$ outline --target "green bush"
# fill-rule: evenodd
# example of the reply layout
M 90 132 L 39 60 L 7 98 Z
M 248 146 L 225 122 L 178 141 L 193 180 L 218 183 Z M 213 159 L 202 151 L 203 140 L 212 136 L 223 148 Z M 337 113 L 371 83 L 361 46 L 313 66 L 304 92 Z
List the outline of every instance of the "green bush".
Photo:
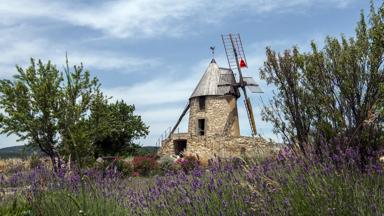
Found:
M 176 169 L 175 164 L 175 159 L 169 156 L 162 156 L 158 161 L 159 165 L 159 169 L 163 175 L 164 174 L 165 174 Z
M 131 162 L 124 160 L 117 160 L 115 163 L 115 165 L 118 171 L 122 173 L 125 176 L 131 176 L 134 170 L 133 171 L 133 166 Z
M 32 154 L 29 160 L 29 165 L 30 169 L 35 169 L 37 167 L 42 165 L 42 163 L 39 157 L 37 156 L 39 155 L 33 154 Z

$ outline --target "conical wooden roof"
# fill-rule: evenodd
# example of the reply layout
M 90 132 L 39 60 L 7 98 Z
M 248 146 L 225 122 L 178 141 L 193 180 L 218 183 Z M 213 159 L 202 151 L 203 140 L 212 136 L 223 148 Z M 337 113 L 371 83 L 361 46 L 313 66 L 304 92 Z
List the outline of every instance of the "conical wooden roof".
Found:
M 217 96 L 229 94 L 234 94 L 235 96 L 235 91 L 233 87 L 229 86 L 229 84 L 235 84 L 236 82 L 232 69 L 220 68 L 214 59 L 212 59 L 205 72 L 195 89 L 190 97 L 191 98 L 202 96 L 208 96 L 217 95 Z M 226 86 L 218 86 L 220 85 L 228 85 Z

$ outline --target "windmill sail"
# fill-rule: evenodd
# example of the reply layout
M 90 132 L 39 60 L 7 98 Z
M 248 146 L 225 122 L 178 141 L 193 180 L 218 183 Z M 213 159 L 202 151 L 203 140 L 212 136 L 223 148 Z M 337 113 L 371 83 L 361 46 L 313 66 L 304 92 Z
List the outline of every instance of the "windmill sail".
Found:
M 256 135 L 257 134 L 255 120 L 254 121 L 254 116 L 252 106 L 249 98 L 246 98 L 244 101 L 248 117 L 249 121 L 251 127 L 252 135 Z
M 256 134 L 256 126 L 254 118 L 252 106 L 250 100 L 247 95 L 247 88 L 253 93 L 261 93 L 262 91 L 258 84 L 256 84 L 255 80 L 251 77 L 243 77 L 242 73 L 241 68 L 246 68 L 247 66 L 245 55 L 240 36 L 239 34 L 230 34 L 226 35 L 222 35 L 222 39 L 227 58 L 229 67 L 231 69 L 237 69 L 239 76 L 239 81 L 236 85 L 236 89 L 241 88 L 245 99 L 244 102 L 248 117 L 251 130 L 254 137 Z
M 260 87 L 252 77 L 243 77 L 244 82 L 246 83 L 246 87 L 253 93 L 263 93 L 262 89 Z

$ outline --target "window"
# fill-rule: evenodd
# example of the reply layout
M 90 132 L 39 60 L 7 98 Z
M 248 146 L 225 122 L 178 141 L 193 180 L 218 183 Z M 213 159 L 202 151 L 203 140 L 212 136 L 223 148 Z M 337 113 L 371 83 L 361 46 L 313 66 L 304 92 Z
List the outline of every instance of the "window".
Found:
M 205 119 L 198 119 L 198 123 L 197 134 L 201 136 L 204 136 L 205 134 Z
M 199 107 L 200 111 L 205 110 L 205 98 L 206 100 L 205 96 L 200 96 L 199 99 Z

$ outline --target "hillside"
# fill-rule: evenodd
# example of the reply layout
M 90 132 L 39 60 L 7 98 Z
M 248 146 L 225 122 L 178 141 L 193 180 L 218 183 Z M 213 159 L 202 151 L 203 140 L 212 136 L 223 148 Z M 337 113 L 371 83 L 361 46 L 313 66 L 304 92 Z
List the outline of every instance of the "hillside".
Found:
M 34 152 L 41 154 L 41 151 L 34 149 L 32 149 L 23 145 L 19 146 L 15 146 L 3 148 L 0 149 L 0 158 L 3 159 L 8 158 L 12 158 L 16 157 L 18 158 L 31 156 L 30 155 Z
M 0 159 L 13 158 L 19 158 L 26 157 L 30 156 L 33 152 L 37 152 L 37 153 L 41 154 L 41 151 L 39 150 L 29 148 L 25 146 L 21 145 L 22 146 L 15 146 L 3 148 L 0 149 Z M 146 154 L 155 153 L 158 149 L 158 147 L 152 146 L 143 146 L 140 151 L 142 153 L 148 153 Z

